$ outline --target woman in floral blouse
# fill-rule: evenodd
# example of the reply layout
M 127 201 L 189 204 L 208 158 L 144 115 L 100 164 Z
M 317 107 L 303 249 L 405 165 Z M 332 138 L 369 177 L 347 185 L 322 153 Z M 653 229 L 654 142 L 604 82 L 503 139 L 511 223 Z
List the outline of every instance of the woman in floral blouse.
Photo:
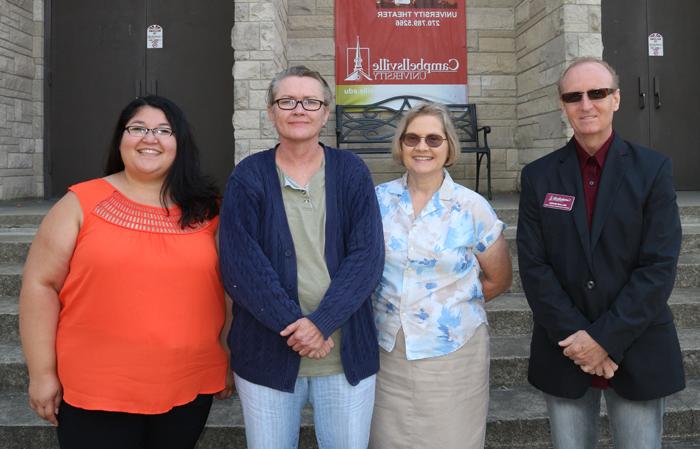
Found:
M 392 147 L 393 158 L 407 169 L 406 173 L 398 179 L 376 187 L 383 222 L 386 256 L 382 279 L 374 294 L 374 312 L 381 352 L 370 447 L 376 449 L 428 447 L 453 448 L 483 448 L 489 395 L 489 337 L 484 303 L 502 293 L 512 284 L 512 268 L 508 248 L 502 233 L 506 225 L 499 220 L 486 200 L 475 192 L 453 182 L 445 168 L 455 163 L 459 150 L 457 136 L 446 109 L 440 105 L 427 103 L 410 110 L 398 128 Z

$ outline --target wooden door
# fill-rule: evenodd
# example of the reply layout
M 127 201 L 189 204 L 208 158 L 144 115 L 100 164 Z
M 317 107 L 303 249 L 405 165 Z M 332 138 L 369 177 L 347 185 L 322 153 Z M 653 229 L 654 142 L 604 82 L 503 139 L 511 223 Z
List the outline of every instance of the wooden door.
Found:
M 230 32 L 233 25 L 233 2 L 217 1 L 199 2 L 192 0 L 124 0 L 117 2 L 102 0 L 54 0 L 47 3 L 47 85 L 45 127 L 46 197 L 62 196 L 69 185 L 102 175 L 110 138 L 120 110 L 134 97 L 148 93 L 158 93 L 170 98 L 181 106 L 193 126 L 200 147 L 203 170 L 215 178 L 222 188 L 233 165 L 234 155 L 232 118 L 233 110 L 233 51 L 231 47 Z M 163 49 L 147 49 L 146 28 L 154 23 L 163 26 Z
M 700 61 L 697 56 L 700 39 L 700 3 L 696 0 L 603 0 L 602 5 L 602 29 L 605 58 L 619 73 L 622 101 L 620 110 L 615 114 L 614 128 L 626 139 L 655 149 L 671 157 L 673 161 L 676 188 L 680 190 L 700 190 L 700 176 L 696 176 L 700 166 L 700 108 L 698 104 L 700 97 L 694 83 L 700 78 Z M 663 56 L 650 56 L 649 36 L 654 33 L 663 36 Z

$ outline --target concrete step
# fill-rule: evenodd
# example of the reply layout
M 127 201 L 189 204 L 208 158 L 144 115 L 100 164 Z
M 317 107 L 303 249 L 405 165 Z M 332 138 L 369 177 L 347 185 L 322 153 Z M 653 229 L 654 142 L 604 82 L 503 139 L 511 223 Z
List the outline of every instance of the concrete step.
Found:
M 30 200 L 0 201 L 0 228 L 37 227 L 54 202 L 50 200 Z M 517 222 L 518 203 L 519 197 L 518 193 L 496 193 L 490 202 L 496 211 L 499 217 L 511 226 L 515 226 Z M 682 222 L 692 224 L 700 224 L 700 193 L 695 191 L 681 191 L 677 192 L 679 208 Z M 381 182 L 397 178 L 403 173 L 402 169 L 394 167 L 393 169 L 381 169 L 386 173 L 392 173 L 391 177 L 382 176 Z M 381 161 L 376 163 L 382 165 L 393 165 L 388 156 L 381 156 Z M 469 188 L 473 188 L 473 182 L 469 180 L 464 184 Z M 362 158 L 377 158 L 377 155 L 367 155 Z
M 0 228 L 34 228 L 38 227 L 41 221 L 55 201 L 34 199 L 27 200 L 13 200 L 0 202 Z
M 493 387 L 510 386 L 526 383 L 530 344 L 530 334 L 519 335 L 491 337 L 491 357 L 490 382 Z M 700 378 L 700 329 L 679 329 L 678 332 L 684 361 L 684 365 L 687 378 Z
M 529 333 L 524 335 L 496 336 L 491 338 L 491 353 L 490 384 L 495 387 L 516 385 L 527 383 L 527 369 L 529 353 L 530 337 Z M 26 390 L 28 381 L 28 377 L 23 355 L 19 343 L 0 344 L 0 391 Z M 700 377 L 700 329 L 679 329 L 679 335 L 687 377 Z
M 17 391 L 26 391 L 28 387 L 28 375 L 24 357 L 20 345 L 16 343 L 10 343 L 6 344 L 0 344 L 0 393 L 4 395 L 8 392 Z
M 512 227 L 517 226 L 519 197 L 518 193 L 497 193 L 490 202 L 497 214 L 499 218 Z M 700 192 L 695 191 L 691 192 L 682 191 L 677 193 L 677 201 L 679 208 L 679 212 L 682 224 L 686 225 L 695 224 L 700 224 Z M 467 182 L 466 186 L 471 188 L 472 184 Z
M 491 336 L 516 335 L 530 333 L 532 325 L 532 315 L 523 293 L 505 294 L 486 304 Z M 677 327 L 681 328 L 700 327 L 700 289 L 675 289 L 669 301 L 673 311 Z M 0 297 L 0 343 L 19 342 L 18 329 L 18 297 Z
M 523 293 L 509 293 L 500 296 L 486 304 L 486 309 L 490 326 L 490 332 L 492 337 L 527 334 L 531 332 L 532 324 L 532 314 Z M 700 328 L 700 288 L 692 288 L 688 289 L 676 288 L 668 300 L 674 315 L 674 320 L 678 328 Z M 0 343 L 19 343 L 18 326 L 18 297 L 0 297 Z
M 36 233 L 36 228 L 0 228 L 0 264 L 23 264 L 25 260 L 32 241 Z M 700 253 L 700 223 L 695 224 L 683 224 L 683 234 L 681 248 L 681 254 L 685 254 Z M 509 245 L 510 252 L 513 259 L 517 259 L 517 247 L 515 239 L 517 230 L 517 226 L 509 226 L 506 230 L 504 234 Z
M 23 228 L 0 228 L 0 264 L 24 264 L 30 245 L 36 234 L 36 228 L 27 227 Z
M 696 252 L 681 254 L 678 262 L 676 280 L 674 284 L 675 288 L 695 288 L 700 287 L 700 252 Z M 523 292 L 521 283 L 517 258 L 513 258 L 513 283 L 509 293 Z M 0 294 L 10 294 L 8 293 L 3 293 L 0 289 Z
M 53 203 L 48 201 L 37 201 L 26 203 L 14 203 L 0 202 L 0 263 L 23 263 L 27 252 L 40 221 Z M 700 205 L 695 205 L 695 199 L 691 200 L 679 198 L 680 208 L 683 225 L 683 239 L 681 253 L 691 253 L 700 251 Z M 517 257 L 515 238 L 517 227 L 517 194 L 500 194 L 491 202 L 499 217 L 509 225 L 505 234 L 511 248 L 511 256 Z
M 682 227 L 681 254 L 687 254 L 700 253 L 700 223 L 684 223 Z M 508 243 L 511 256 L 514 260 L 517 259 L 517 247 L 516 240 L 517 226 L 508 226 L 504 232 L 504 235 Z
M 492 336 L 522 335 L 530 333 L 532 328 L 532 314 L 523 292 L 504 294 L 487 303 L 486 308 Z M 675 288 L 668 300 L 674 315 L 674 320 L 678 328 L 700 328 L 700 288 Z
M 15 343 L 19 342 L 18 321 L 18 297 L 0 297 L 0 344 L 11 343 Z
M 542 394 L 528 384 L 514 387 L 492 389 L 487 430 L 487 447 L 495 449 L 517 447 L 526 439 L 528 447 L 549 446 L 549 428 L 544 400 Z M 667 401 L 664 428 L 665 439 L 672 442 L 667 446 L 700 442 L 700 422 L 698 418 L 700 411 L 700 379 L 692 379 L 687 382 L 686 389 L 669 397 Z M 610 445 L 610 439 L 605 411 L 603 406 L 601 433 L 601 443 Z
M 486 447 L 492 449 L 549 447 L 549 428 L 544 400 L 541 393 L 530 386 L 492 389 L 487 424 Z M 53 430 L 48 424 L 36 417 L 29 408 L 26 393 L 12 392 L 0 396 L 0 441 L 7 443 L 3 448 L 12 449 L 53 449 L 58 448 Z M 700 439 L 700 379 L 688 381 L 687 389 L 668 398 L 664 433 L 666 442 L 664 449 L 691 449 Z M 224 401 L 215 401 L 204 433 L 198 445 L 198 449 L 241 449 L 245 447 L 243 420 L 238 399 L 234 398 Z M 315 449 L 311 411 L 307 408 L 302 419 L 300 449 Z M 610 444 L 608 428 L 603 406 L 603 420 L 601 432 L 601 443 Z
M 21 286 L 22 264 L 15 263 L 13 264 L 0 264 L 0 296 L 18 296 L 20 291 Z

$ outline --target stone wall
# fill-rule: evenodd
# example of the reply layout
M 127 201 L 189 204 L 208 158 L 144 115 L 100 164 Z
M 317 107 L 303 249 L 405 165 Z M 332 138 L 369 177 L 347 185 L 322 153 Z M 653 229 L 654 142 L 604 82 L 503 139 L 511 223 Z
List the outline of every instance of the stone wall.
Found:
M 274 74 L 288 66 L 287 47 L 287 30 L 288 4 L 287 0 L 267 0 L 255 1 L 235 0 L 235 22 L 232 32 L 232 44 L 235 51 L 233 72 L 234 80 L 234 115 L 233 120 L 236 158 L 237 162 L 250 154 L 271 147 L 276 141 L 275 133 L 267 120 L 265 96 L 267 87 Z
M 516 36 L 517 81 L 518 89 L 517 106 L 518 126 L 515 139 L 518 150 L 518 162 L 523 165 L 563 145 L 572 133 L 568 124 L 559 107 L 557 87 L 558 78 L 568 62 L 579 56 L 602 56 L 600 0 L 522 0 L 515 9 Z
M 43 47 L 44 43 L 43 0 L 0 0 L 0 199 L 7 199 L 43 196 L 44 191 L 43 180 Z
M 479 124 L 491 126 L 492 131 L 487 140 L 492 150 L 492 168 L 493 187 L 495 191 L 515 191 L 517 176 L 520 170 L 514 138 L 517 127 L 516 103 L 517 87 L 515 50 L 515 34 L 514 11 L 517 0 L 467 0 L 468 81 L 469 91 L 469 102 L 476 104 Z M 463 179 L 468 180 L 467 185 L 471 187 L 470 181 L 473 176 L 473 164 L 468 164 Z

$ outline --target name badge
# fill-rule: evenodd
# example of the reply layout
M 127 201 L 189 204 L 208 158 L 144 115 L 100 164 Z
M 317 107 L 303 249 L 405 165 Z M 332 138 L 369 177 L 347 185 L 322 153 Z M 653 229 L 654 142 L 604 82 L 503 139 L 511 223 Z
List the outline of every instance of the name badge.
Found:
M 574 196 L 559 194 L 551 193 L 547 193 L 544 199 L 543 207 L 567 211 L 571 211 L 572 210 L 575 198 Z

